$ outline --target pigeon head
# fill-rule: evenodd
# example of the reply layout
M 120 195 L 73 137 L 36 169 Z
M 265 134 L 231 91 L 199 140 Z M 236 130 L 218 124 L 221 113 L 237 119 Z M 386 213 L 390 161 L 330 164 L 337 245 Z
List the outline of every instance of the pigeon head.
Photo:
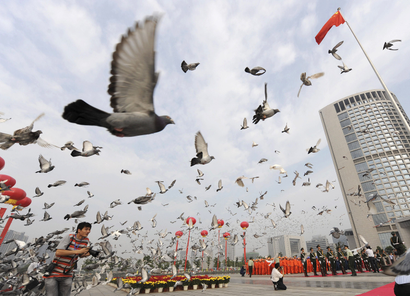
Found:
M 161 117 L 163 124 L 164 122 L 164 127 L 169 124 L 175 124 L 175 123 L 172 119 L 171 117 L 167 116 L 160 116 L 160 119 Z

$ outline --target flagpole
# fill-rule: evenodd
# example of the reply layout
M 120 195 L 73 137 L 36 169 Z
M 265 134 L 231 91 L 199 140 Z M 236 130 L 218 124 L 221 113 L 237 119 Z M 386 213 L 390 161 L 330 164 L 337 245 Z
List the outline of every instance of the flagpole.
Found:
M 345 21 L 356 40 L 370 64 L 380 82 L 385 90 L 386 93 L 389 98 L 393 103 L 395 107 L 398 111 L 401 111 L 391 94 L 387 87 L 382 78 L 371 61 L 369 57 L 350 26 L 350 25 L 341 12 L 341 8 L 339 6 L 338 11 Z M 410 127 L 406 119 L 407 118 L 404 118 L 404 122 L 408 130 L 409 133 L 410 131 Z

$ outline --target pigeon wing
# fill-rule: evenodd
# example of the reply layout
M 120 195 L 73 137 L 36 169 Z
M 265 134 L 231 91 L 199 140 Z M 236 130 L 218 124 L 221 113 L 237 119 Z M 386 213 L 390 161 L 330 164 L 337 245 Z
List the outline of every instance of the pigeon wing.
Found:
M 202 152 L 202 158 L 206 158 L 209 156 L 207 148 L 208 148 L 208 144 L 205 141 L 200 131 L 197 133 L 195 137 L 195 144 L 196 152 L 197 154 Z
M 156 29 L 160 16 L 152 16 L 146 18 L 143 24 L 137 22 L 133 30 L 129 29 L 126 35 L 122 37 L 120 42 L 116 47 L 111 65 L 111 71 L 110 84 L 108 88 L 108 92 L 111 96 L 111 106 L 115 112 L 139 112 L 149 114 L 154 112 L 153 99 L 153 92 L 156 85 L 159 73 L 155 73 L 155 35 Z
M 383 271 L 384 274 L 393 276 L 402 275 L 410 275 L 410 248 L 406 253 L 405 255 L 398 259 L 391 266 L 384 270 Z
M 344 41 L 340 41 L 337 45 L 334 46 L 333 50 L 337 49 L 339 47 L 343 44 Z
M 83 143 L 83 147 L 82 152 L 92 151 L 93 150 L 93 146 L 91 142 L 89 141 L 84 141 Z
M 316 79 L 321 77 L 324 76 L 325 73 L 323 72 L 319 72 L 321 73 L 317 73 L 312 75 L 307 78 L 309 79 Z
M 288 200 L 286 203 L 286 210 L 285 214 L 288 215 L 290 214 L 290 203 Z

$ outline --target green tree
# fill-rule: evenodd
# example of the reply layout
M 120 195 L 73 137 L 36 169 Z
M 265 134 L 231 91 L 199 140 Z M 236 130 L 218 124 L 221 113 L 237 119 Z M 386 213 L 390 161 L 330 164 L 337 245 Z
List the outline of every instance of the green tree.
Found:
M 206 261 L 207 259 L 206 263 L 207 261 L 207 267 L 208 269 L 212 266 L 211 265 L 212 258 L 209 256 L 208 255 Z
M 388 254 L 393 253 L 394 252 L 394 248 L 391 246 L 389 246 L 385 248 L 385 250 L 387 253 Z

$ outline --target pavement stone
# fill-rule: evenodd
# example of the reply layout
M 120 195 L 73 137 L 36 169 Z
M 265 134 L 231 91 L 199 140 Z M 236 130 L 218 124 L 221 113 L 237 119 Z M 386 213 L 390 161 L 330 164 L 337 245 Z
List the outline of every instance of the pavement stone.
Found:
M 376 274 L 372 273 L 358 273 L 358 276 L 352 277 L 349 275 L 344 275 L 321 277 L 306 277 L 299 275 L 286 275 L 284 278 L 284 284 L 289 288 L 285 291 L 274 291 L 272 283 L 268 275 L 248 276 L 243 277 L 235 274 L 231 275 L 231 280 L 227 288 L 219 288 L 211 289 L 210 287 L 203 292 L 202 289 L 184 291 L 164 292 L 166 296 L 170 296 L 174 294 L 182 295 L 210 295 L 214 296 L 225 295 L 241 295 L 245 294 L 252 295 L 264 295 L 281 294 L 301 296 L 309 295 L 322 296 L 334 295 L 339 296 L 345 295 L 348 296 L 361 294 L 390 283 L 394 281 L 394 277 L 387 276 L 380 273 Z M 124 296 L 128 293 L 124 291 L 118 291 L 114 293 L 114 288 L 108 285 L 104 286 L 101 285 L 80 293 L 79 296 Z M 152 294 L 160 294 L 158 293 L 149 293 Z

